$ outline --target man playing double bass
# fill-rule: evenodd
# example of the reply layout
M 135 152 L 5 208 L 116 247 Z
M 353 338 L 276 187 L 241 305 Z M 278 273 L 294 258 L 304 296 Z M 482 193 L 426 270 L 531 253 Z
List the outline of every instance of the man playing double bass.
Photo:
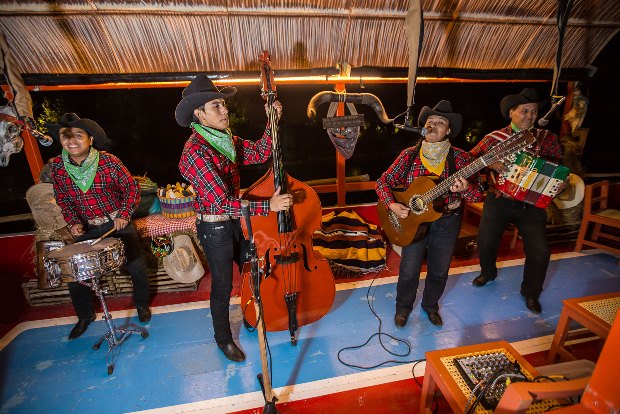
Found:
M 514 223 L 523 239 L 526 258 L 520 292 L 525 299 L 526 307 L 535 314 L 540 314 L 542 310 L 538 299 L 542 291 L 550 258 L 550 251 L 546 235 L 547 214 L 545 210 L 512 198 L 499 192 L 495 187 L 499 175 L 509 169 L 502 161 L 489 165 L 490 170 L 488 182 L 490 187 L 485 200 L 478 237 L 481 272 L 471 283 L 480 288 L 497 277 L 496 259 L 502 234 L 509 223 Z M 497 137 L 526 129 L 530 129 L 537 139 L 535 151 L 538 156 L 556 163 L 562 161 L 562 151 L 556 135 L 546 130 L 533 128 L 537 117 L 540 102 L 536 90 L 527 87 L 518 94 L 507 95 L 500 101 L 500 110 L 503 116 L 511 121 L 510 125 L 483 138 L 470 152 L 474 156 L 480 156 L 501 142 Z M 564 183 L 560 187 L 560 193 L 565 187 Z
M 270 124 L 266 126 L 262 138 L 255 142 L 242 139 L 233 135 L 229 128 L 229 118 L 224 99 L 236 94 L 236 88 L 230 87 L 219 90 L 206 75 L 199 75 L 183 90 L 182 99 L 174 112 L 178 125 L 191 128 L 191 135 L 185 144 L 179 164 L 179 169 L 184 178 L 192 185 L 196 192 L 194 207 L 197 214 L 197 233 L 211 272 L 211 295 L 210 299 L 215 341 L 228 360 L 239 362 L 245 359 L 244 353 L 233 341 L 229 318 L 229 302 L 232 289 L 233 263 L 241 264 L 241 241 L 243 237 L 239 218 L 242 214 L 241 209 L 239 166 L 244 165 L 265 163 L 272 153 Z M 278 188 L 270 199 L 250 202 L 250 214 L 255 215 L 268 215 L 270 211 L 284 211 L 292 205 L 293 199 L 290 194 L 280 194 Z M 277 100 L 274 104 L 279 119 L 282 112 L 282 105 Z

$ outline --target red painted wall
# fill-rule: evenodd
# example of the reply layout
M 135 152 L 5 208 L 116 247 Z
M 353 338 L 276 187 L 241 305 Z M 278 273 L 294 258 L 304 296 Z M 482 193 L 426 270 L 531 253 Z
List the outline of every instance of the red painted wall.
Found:
M 22 312 L 28 305 L 25 299 L 21 285 L 31 278 L 35 278 L 34 263 L 34 259 L 32 249 L 34 242 L 34 235 L 30 233 L 18 234 L 4 235 L 0 236 L 0 323 L 10 323 L 16 321 Z

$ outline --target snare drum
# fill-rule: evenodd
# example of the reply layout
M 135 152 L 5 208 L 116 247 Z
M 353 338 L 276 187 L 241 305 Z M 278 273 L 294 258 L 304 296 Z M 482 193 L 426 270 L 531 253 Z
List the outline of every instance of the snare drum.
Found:
M 37 287 L 40 289 L 45 289 L 50 287 L 55 288 L 60 286 L 62 282 L 60 278 L 50 274 L 46 269 L 44 263 L 44 258 L 51 252 L 60 249 L 66 245 L 63 241 L 54 241 L 36 241 L 36 247 L 37 259 L 36 263 L 37 283 Z
M 118 269 L 125 261 L 125 257 L 124 246 L 120 239 L 112 238 L 106 238 L 92 246 L 90 240 L 68 245 L 60 249 L 50 252 L 44 259 L 45 268 L 53 281 L 59 285 L 62 280 L 65 279 L 78 282 L 88 280 Z M 58 287 L 52 285 L 52 281 L 49 282 L 52 287 Z

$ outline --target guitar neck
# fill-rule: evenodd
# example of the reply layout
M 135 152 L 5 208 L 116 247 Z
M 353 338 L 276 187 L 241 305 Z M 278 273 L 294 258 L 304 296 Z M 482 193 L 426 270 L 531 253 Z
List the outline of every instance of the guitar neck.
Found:
M 428 204 L 437 198 L 449 191 L 449 188 L 456 183 L 457 178 L 467 178 L 484 168 L 486 165 L 481 157 L 456 172 L 422 195 L 422 197 Z
M 459 170 L 422 195 L 421 197 L 426 203 L 430 203 L 440 196 L 448 192 L 450 187 L 455 183 L 458 178 L 468 178 L 485 167 L 498 161 L 510 154 L 524 148 L 533 142 L 533 137 L 520 132 L 517 132 L 501 143 L 495 146 L 489 151 L 478 158 L 463 168 Z

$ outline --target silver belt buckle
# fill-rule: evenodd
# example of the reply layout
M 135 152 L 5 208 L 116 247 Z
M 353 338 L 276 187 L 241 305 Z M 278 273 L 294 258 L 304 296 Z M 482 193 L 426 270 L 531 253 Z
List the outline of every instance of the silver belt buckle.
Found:
M 103 224 L 107 222 L 109 220 L 106 218 L 96 218 L 89 220 L 89 222 L 90 224 L 98 226 Z
M 214 215 L 204 214 L 198 213 L 198 217 L 201 221 L 208 222 L 221 222 L 230 220 L 230 216 L 226 215 Z
M 106 217 L 97 217 L 93 219 L 88 220 L 88 223 L 92 225 L 99 226 L 109 221 L 113 221 L 114 217 L 115 219 L 119 211 L 115 211 L 111 213 L 110 214 L 110 218 Z

